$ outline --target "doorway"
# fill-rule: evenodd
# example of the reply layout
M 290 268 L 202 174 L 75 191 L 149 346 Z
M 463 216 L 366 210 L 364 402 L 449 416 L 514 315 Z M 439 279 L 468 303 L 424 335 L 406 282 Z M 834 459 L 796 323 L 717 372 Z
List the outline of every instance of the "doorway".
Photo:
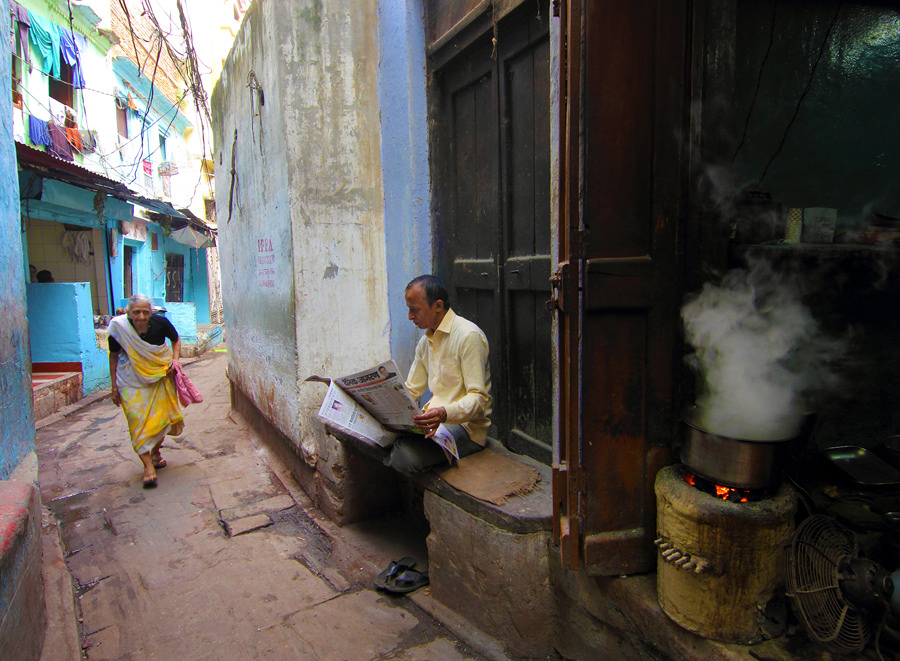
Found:
M 178 254 L 166 253 L 166 296 L 165 300 L 168 302 L 183 302 L 184 262 L 184 255 Z
M 132 247 L 125 244 L 123 254 L 123 298 L 128 299 L 134 294 L 133 277 L 133 256 L 134 252 Z
M 495 23 L 486 20 L 464 49 L 432 57 L 435 120 L 433 180 L 435 184 L 436 266 L 451 292 L 451 304 L 461 315 L 479 324 L 489 340 L 493 403 L 492 435 L 513 451 L 549 464 L 552 458 L 552 374 L 551 313 L 544 304 L 550 297 L 550 74 L 549 9 L 543 1 L 539 12 L 530 2 Z

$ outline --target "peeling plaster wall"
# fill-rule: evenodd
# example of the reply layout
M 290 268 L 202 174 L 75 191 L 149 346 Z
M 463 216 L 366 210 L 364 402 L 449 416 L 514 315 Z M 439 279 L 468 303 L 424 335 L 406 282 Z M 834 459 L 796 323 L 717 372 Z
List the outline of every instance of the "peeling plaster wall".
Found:
M 23 457 L 34 450 L 35 434 L 30 376 L 30 351 L 26 312 L 25 281 L 28 275 L 24 262 L 19 207 L 19 192 L 13 132 L 12 103 L 10 95 L 1 95 L 0 100 L 0 194 L 0 272 L 6 274 L 4 285 L 0 289 L 0 352 L 0 425 L 3 434 L 0 440 L 0 480 L 8 479 Z M 0 79 L 10 80 L 11 57 L 9 40 L 3 40 L 0 50 Z M 0 31 L 6 35 L 9 30 L 9 12 L 0 12 Z
M 323 436 L 315 416 L 324 393 L 321 385 L 302 383 L 311 374 L 335 376 L 390 358 L 377 76 L 378 58 L 376 0 L 309 1 L 288 3 L 255 2 L 247 14 L 212 97 L 217 167 L 216 195 L 230 379 L 250 398 L 261 413 L 302 450 L 300 454 L 313 463 Z

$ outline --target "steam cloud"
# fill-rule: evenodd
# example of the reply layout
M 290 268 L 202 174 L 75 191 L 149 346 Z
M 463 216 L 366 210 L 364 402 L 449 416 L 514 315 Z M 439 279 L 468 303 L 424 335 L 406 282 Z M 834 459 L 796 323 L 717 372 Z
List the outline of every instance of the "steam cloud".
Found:
M 682 315 L 687 340 L 695 349 L 687 361 L 701 378 L 701 391 L 698 395 L 698 426 L 709 432 L 738 439 L 755 440 L 780 440 L 795 437 L 810 406 L 806 396 L 812 388 L 833 388 L 837 378 L 831 367 L 843 352 L 842 343 L 826 335 L 801 300 L 798 288 L 773 271 L 769 264 L 761 260 L 752 260 L 747 269 L 730 270 L 719 284 L 707 283 L 695 297 L 683 306 Z

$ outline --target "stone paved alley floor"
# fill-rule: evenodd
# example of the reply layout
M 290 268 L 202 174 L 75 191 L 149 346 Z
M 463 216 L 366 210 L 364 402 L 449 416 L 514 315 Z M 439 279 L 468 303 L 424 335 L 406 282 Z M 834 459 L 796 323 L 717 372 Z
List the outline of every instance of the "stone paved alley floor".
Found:
M 185 366 L 206 400 L 187 409 L 184 435 L 164 441 L 163 454 L 169 465 L 159 471 L 159 487 L 142 489 L 140 464 L 129 443 L 123 414 L 103 393 L 39 423 L 36 440 L 44 515 L 44 562 L 49 621 L 43 659 L 49 661 L 120 659 L 196 660 L 305 659 L 326 661 L 504 659 L 501 648 L 446 612 L 422 588 L 410 597 L 385 595 L 372 589 L 373 576 L 400 550 L 385 524 L 376 533 L 363 527 L 335 528 L 314 509 L 277 459 L 262 446 L 249 427 L 231 411 L 224 353 L 211 353 Z

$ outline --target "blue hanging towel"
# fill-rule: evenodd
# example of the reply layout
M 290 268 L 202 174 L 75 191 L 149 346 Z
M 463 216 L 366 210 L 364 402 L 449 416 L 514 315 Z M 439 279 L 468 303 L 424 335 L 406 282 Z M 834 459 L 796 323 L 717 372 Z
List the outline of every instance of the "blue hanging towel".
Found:
M 74 34 L 67 28 L 59 26 L 60 44 L 62 58 L 73 69 L 73 80 L 71 82 L 74 88 L 83 89 L 85 85 L 80 63 L 80 52 Z
M 60 75 L 60 34 L 58 26 L 54 23 L 39 16 L 29 10 L 29 17 L 31 22 L 29 34 L 32 43 L 41 55 L 43 60 L 42 71 L 58 79 Z
M 75 42 L 78 52 L 79 61 L 78 66 L 81 85 L 82 89 L 84 86 L 84 81 L 82 73 L 83 71 L 83 65 L 81 59 L 82 55 L 87 52 L 87 37 L 79 33 L 73 33 Z
M 46 146 L 51 144 L 51 139 L 46 121 L 37 118 L 29 114 L 29 136 L 32 143 L 36 145 L 42 145 Z

